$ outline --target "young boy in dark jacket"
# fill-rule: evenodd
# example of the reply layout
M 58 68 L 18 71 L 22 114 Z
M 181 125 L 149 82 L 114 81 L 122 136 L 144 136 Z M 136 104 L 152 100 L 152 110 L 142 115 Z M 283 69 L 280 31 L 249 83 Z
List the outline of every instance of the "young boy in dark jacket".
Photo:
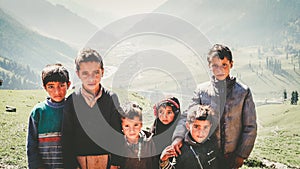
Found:
M 180 169 L 219 169 L 219 162 L 220 158 L 216 140 L 213 137 L 211 130 L 212 126 L 216 125 L 217 117 L 209 106 L 197 105 L 189 110 L 187 118 L 186 127 L 188 131 L 185 136 L 183 144 L 181 148 L 181 154 L 176 159 L 176 163 L 171 165 L 169 158 L 177 155 L 173 146 L 168 146 L 162 153 L 160 157 L 160 167 L 163 169 L 177 168 Z
M 100 82 L 103 76 L 104 72 L 102 57 L 93 49 L 88 48 L 82 50 L 80 52 L 75 60 L 77 75 L 83 84 L 71 95 L 67 99 L 64 110 L 63 126 L 62 130 L 63 134 L 62 136 L 64 164 L 64 169 L 73 169 L 77 168 L 84 169 L 105 169 L 109 167 L 109 150 L 104 146 L 114 145 L 115 140 L 112 136 L 113 133 L 117 132 L 121 133 L 121 120 L 119 111 L 121 111 L 117 95 L 110 91 L 104 88 Z M 97 137 L 104 139 L 97 142 Z M 93 136 L 97 136 L 96 140 Z

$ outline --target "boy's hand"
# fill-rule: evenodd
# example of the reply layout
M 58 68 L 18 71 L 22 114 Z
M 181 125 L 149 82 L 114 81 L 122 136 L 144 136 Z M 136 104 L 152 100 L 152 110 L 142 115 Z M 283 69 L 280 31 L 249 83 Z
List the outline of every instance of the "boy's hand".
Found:
M 237 156 L 236 156 L 234 160 L 234 168 L 239 168 L 243 165 L 244 161 L 244 158 Z
M 175 152 L 176 154 L 177 157 L 179 153 L 179 156 L 181 154 L 181 150 L 180 149 L 182 146 L 182 139 L 180 138 L 176 138 L 172 143 L 173 148 L 177 151 Z
M 167 146 L 163 151 L 160 157 L 160 159 L 161 161 L 165 161 L 169 159 L 171 157 L 177 156 L 176 152 L 173 146 L 171 145 L 169 146 Z

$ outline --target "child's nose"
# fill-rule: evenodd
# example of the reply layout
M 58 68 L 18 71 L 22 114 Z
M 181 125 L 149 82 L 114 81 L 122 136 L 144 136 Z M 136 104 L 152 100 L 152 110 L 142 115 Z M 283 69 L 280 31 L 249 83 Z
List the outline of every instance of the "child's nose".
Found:
M 54 92 L 56 93 L 54 94 L 58 94 L 60 91 L 59 87 L 58 89 L 57 87 Z

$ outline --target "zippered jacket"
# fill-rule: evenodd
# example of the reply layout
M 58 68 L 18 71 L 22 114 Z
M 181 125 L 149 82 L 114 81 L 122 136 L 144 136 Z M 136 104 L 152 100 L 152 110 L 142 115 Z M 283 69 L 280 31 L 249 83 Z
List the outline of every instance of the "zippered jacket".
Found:
M 227 154 L 232 153 L 245 159 L 249 156 L 253 148 L 257 134 L 256 112 L 252 94 L 249 88 L 241 83 L 237 82 L 235 77 L 229 77 L 222 81 L 217 81 L 213 76 L 211 81 L 200 84 L 194 92 L 194 97 L 193 95 L 192 101 L 187 110 L 183 112 L 177 125 L 173 135 L 173 140 L 178 137 L 183 138 L 186 131 L 185 125 L 187 113 L 189 109 L 193 106 L 197 104 L 211 105 L 214 110 L 219 113 L 220 122 L 215 129 L 214 133 L 217 139 L 219 148 L 223 154 Z

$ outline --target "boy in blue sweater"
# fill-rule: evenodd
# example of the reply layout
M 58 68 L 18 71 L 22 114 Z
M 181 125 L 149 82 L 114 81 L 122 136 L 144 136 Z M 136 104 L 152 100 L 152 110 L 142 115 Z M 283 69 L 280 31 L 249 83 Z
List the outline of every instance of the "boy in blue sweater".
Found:
M 42 72 L 42 76 L 43 86 L 49 96 L 45 101 L 37 104 L 33 109 L 30 115 L 29 120 L 27 142 L 27 149 L 28 165 L 29 169 L 48 169 L 63 168 L 62 152 L 61 148 L 61 127 L 63 114 L 63 110 L 65 99 L 66 92 L 70 85 L 69 76 L 67 69 L 60 64 L 54 64 L 52 65 L 48 65 L 44 68 Z

